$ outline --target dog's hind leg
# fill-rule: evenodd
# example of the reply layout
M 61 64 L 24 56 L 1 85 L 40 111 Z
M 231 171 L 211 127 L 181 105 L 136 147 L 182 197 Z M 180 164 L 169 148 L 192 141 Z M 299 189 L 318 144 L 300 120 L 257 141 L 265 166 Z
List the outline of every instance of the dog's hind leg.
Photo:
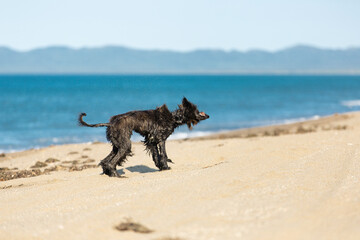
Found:
M 111 161 L 116 155 L 118 151 L 118 148 L 115 146 L 114 145 L 112 150 L 108 155 L 108 156 L 103 159 L 99 164 L 103 169 L 103 173 L 110 176 L 111 175 L 111 171 L 110 170 L 107 166 L 109 161 Z
M 117 145 L 117 151 L 115 155 L 110 159 L 102 164 L 103 169 L 104 173 L 111 177 L 120 177 L 119 173 L 116 170 L 116 166 L 118 165 L 122 166 L 121 165 L 124 161 L 125 163 L 126 157 L 131 155 L 131 146 L 130 135 L 128 136 L 122 136 L 121 139 L 118 139 L 115 144 Z M 121 146 L 119 145 L 121 142 Z

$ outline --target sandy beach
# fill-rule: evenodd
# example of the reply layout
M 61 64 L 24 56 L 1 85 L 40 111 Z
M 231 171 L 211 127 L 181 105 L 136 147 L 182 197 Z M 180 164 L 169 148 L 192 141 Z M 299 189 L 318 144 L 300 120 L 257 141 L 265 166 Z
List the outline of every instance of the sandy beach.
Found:
M 93 143 L 56 146 L 0 155 L 0 239 L 129 239 L 172 240 L 249 239 L 360 239 L 360 112 L 355 112 L 322 118 L 310 121 L 285 125 L 255 128 L 222 133 L 202 138 L 167 141 L 167 153 L 174 163 L 169 171 L 158 171 L 141 143 L 133 143 L 132 147 L 134 154 L 123 167 L 117 167 L 123 178 L 110 178 L 101 174 L 102 170 L 96 165 L 109 153 L 111 146 L 107 143 Z

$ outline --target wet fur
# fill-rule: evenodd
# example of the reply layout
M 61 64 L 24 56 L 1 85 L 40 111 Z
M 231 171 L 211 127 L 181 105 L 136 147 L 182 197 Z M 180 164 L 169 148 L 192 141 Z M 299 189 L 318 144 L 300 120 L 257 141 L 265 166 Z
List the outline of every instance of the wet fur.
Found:
M 156 166 L 161 170 L 166 170 L 170 169 L 167 163 L 172 162 L 167 156 L 165 145 L 165 141 L 174 131 L 179 126 L 185 124 L 192 130 L 192 125 L 196 125 L 200 121 L 210 117 L 204 113 L 198 111 L 197 106 L 188 101 L 186 98 L 183 98 L 182 104 L 175 111 L 171 112 L 165 104 L 153 110 L 137 111 L 133 111 L 111 117 L 109 123 L 89 124 L 82 120 L 86 113 L 81 113 L 79 117 L 79 123 L 81 126 L 94 127 L 107 127 L 106 134 L 107 138 L 112 144 L 113 148 L 109 155 L 99 163 L 103 169 L 104 174 L 113 177 L 119 177 L 116 167 L 117 165 L 121 166 L 125 161 L 127 157 L 132 155 L 131 150 L 131 143 L 130 138 L 134 130 L 145 138 L 144 143 L 147 149 L 151 155 Z

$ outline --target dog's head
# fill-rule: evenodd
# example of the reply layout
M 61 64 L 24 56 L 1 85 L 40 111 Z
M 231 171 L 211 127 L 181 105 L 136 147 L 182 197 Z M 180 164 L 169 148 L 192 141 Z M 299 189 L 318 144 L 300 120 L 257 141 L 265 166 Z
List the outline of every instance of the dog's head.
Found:
M 192 126 L 194 126 L 201 121 L 209 118 L 209 115 L 208 115 L 203 112 L 199 112 L 197 106 L 189 101 L 184 97 L 180 106 L 180 107 L 183 111 L 184 117 L 184 121 L 187 125 L 189 129 L 192 129 Z

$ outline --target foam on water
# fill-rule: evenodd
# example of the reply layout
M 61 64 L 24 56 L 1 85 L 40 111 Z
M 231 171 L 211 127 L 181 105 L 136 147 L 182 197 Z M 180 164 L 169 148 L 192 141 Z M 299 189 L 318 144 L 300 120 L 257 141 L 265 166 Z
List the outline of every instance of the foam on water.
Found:
M 216 132 L 212 131 L 191 131 L 189 132 L 178 132 L 173 134 L 168 138 L 171 139 L 175 140 L 178 139 L 184 139 L 188 138 L 201 137 L 210 135 Z
M 314 115 L 314 116 L 306 118 L 306 117 L 297 118 L 291 119 L 287 119 L 283 121 L 280 121 L 279 124 L 291 124 L 293 123 L 306 121 L 311 120 L 316 120 L 320 118 L 320 116 L 318 115 Z
M 218 131 L 198 131 L 192 130 L 194 131 L 188 131 L 184 132 L 182 131 L 178 131 L 172 134 L 168 139 L 171 140 L 176 140 L 190 138 L 206 136 L 210 135 L 217 132 Z M 131 140 L 135 142 L 139 142 L 144 140 L 144 138 L 138 134 L 136 134 L 136 133 L 132 135 Z
M 342 105 L 347 107 L 349 108 L 360 107 L 360 100 L 358 99 L 354 100 L 344 101 L 341 102 Z

